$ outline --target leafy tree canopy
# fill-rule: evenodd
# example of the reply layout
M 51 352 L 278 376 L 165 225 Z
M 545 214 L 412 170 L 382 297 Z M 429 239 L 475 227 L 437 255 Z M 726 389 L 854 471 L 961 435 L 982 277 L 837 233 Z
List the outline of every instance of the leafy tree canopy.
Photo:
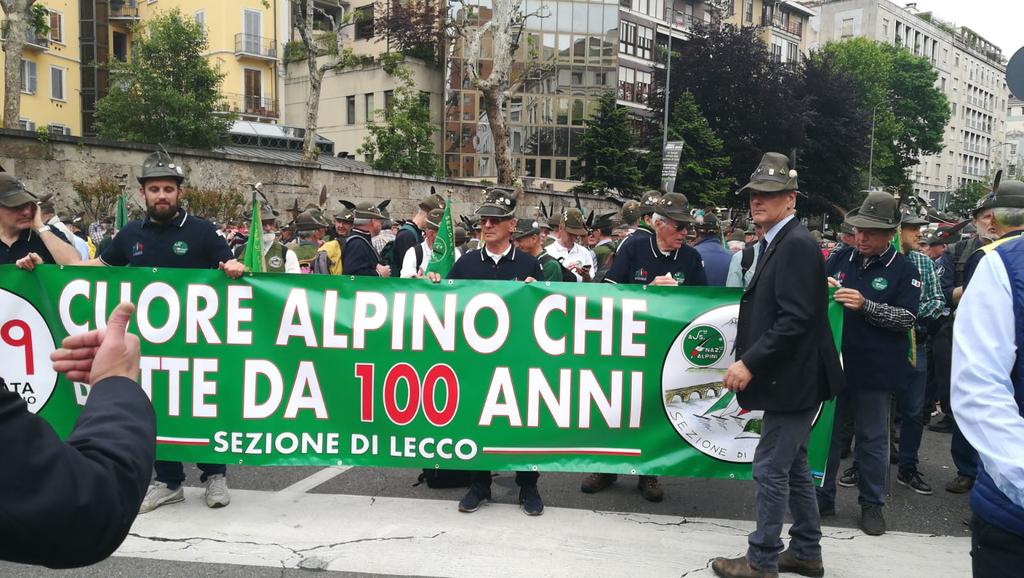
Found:
M 614 93 L 608 92 L 600 96 L 597 110 L 592 118 L 586 121 L 586 128 L 580 142 L 580 151 L 578 155 L 579 173 L 584 182 L 580 189 L 584 191 L 601 191 L 612 188 L 627 196 L 636 196 L 641 189 L 642 174 L 638 166 L 639 153 L 634 150 L 633 134 L 628 115 L 624 108 L 617 106 Z
M 686 92 L 674 103 L 669 130 L 669 140 L 683 140 L 684 144 L 674 188 L 675 192 L 683 193 L 691 203 L 702 207 L 719 205 L 725 198 L 730 189 L 731 180 L 727 176 L 730 165 L 730 158 L 722 153 L 723 142 L 710 127 L 691 93 Z
M 951 195 L 946 207 L 946 212 L 966 218 L 970 216 L 978 201 L 986 195 L 990 189 L 988 185 L 979 181 L 972 181 L 960 185 Z

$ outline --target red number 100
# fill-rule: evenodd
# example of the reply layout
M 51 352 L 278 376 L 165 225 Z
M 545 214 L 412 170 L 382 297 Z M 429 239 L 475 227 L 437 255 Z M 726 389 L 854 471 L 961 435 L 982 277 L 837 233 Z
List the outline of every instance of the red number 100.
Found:
M 26 322 L 19 320 L 9 320 L 0 327 L 0 338 L 5 343 L 12 347 L 20 347 L 24 349 L 24 360 L 25 370 L 27 375 L 34 375 L 34 360 L 31 330 Z M 16 338 L 12 335 L 13 328 L 17 328 L 21 330 L 21 335 Z

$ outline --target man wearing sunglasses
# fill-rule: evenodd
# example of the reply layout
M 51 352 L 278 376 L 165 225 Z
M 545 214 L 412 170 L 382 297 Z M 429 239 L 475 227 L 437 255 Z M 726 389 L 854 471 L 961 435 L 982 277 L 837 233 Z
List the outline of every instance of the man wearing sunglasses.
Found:
M 511 241 L 518 222 L 514 215 L 517 204 L 512 192 L 505 189 L 493 188 L 488 190 L 485 200 L 475 213 L 480 217 L 481 248 L 467 252 L 455 264 L 448 274 L 447 279 L 470 279 L 520 281 L 530 282 L 543 278 L 542 268 L 537 258 L 517 249 Z M 535 516 L 543 514 L 544 507 L 537 485 L 539 473 L 535 471 L 517 471 L 515 480 L 520 489 L 519 502 L 525 514 Z M 492 479 L 490 471 L 473 471 L 471 475 L 470 488 L 458 505 L 459 512 L 470 513 L 477 511 L 483 502 L 490 500 Z M 440 275 L 432 272 L 427 277 L 434 283 L 440 282 Z

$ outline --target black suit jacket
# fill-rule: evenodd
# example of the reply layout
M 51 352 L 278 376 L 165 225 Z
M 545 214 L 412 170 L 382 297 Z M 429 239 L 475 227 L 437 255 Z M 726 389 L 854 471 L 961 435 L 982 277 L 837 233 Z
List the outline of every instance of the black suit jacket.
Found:
M 754 275 L 741 300 L 735 347 L 736 359 L 742 360 L 753 375 L 751 382 L 737 397 L 741 406 L 749 410 L 792 411 L 808 409 L 833 396 L 846 384 L 827 318 L 828 293 L 823 258 L 817 245 L 806 228 L 793 218 L 778 232 L 764 255 L 759 256 Z
M 30 413 L 20 396 L 0 387 L 0 543 L 0 559 L 59 568 L 89 565 L 104 559 L 117 549 L 126 536 L 137 514 L 148 485 L 155 456 L 156 418 L 149 399 L 137 384 L 125 378 L 109 378 L 95 384 L 70 436 L 63 443 L 44 419 Z

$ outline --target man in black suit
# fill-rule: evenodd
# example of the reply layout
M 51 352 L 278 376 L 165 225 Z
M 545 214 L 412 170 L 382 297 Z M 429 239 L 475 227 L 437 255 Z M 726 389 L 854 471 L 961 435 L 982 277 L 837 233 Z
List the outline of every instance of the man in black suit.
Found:
M 122 303 L 111 316 L 106 329 L 69 337 L 52 356 L 55 370 L 66 374 L 70 380 L 93 384 L 88 401 L 65 443 L 42 418 L 30 413 L 19 394 L 0 388 L 0 504 L 0 559 L 59 568 L 86 566 L 104 560 L 120 546 L 134 521 L 147 488 L 155 455 L 156 422 L 151 403 L 136 381 L 139 373 L 139 338 L 124 333 L 133 307 Z
M 787 156 L 777 153 L 766 153 L 750 181 L 740 192 L 749 191 L 752 220 L 765 229 L 758 266 L 741 300 L 735 347 L 736 360 L 724 376 L 724 386 L 737 393 L 738 402 L 746 410 L 764 410 L 761 438 L 753 459 L 753 474 L 756 484 L 757 527 L 748 539 L 749 547 L 746 556 L 732 559 L 718 558 L 711 565 L 717 575 L 730 578 L 758 578 L 778 576 L 778 572 L 793 572 L 806 576 L 824 575 L 820 544 L 821 530 L 813 479 L 807 461 L 807 440 L 820 403 L 836 395 L 845 382 L 827 318 L 828 292 L 823 260 L 816 241 L 794 216 L 797 191 L 796 171 L 790 169 Z M 793 517 L 790 548 L 784 552 L 781 536 L 787 505 Z

